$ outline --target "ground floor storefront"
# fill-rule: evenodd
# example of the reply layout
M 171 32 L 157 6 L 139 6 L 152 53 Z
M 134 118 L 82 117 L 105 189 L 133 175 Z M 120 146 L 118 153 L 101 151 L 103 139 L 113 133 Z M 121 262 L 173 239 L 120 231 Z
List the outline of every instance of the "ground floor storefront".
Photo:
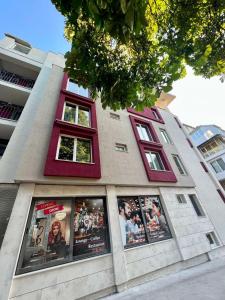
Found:
M 107 185 L 102 186 L 43 185 L 31 183 L 22 183 L 19 187 L 0 253 L 0 267 L 5 269 L 4 275 L 0 279 L 3 292 L 3 299 L 25 300 L 30 299 L 46 300 L 55 299 L 95 299 L 115 292 L 119 292 L 153 278 L 189 267 L 206 261 L 215 256 L 222 255 L 224 251 L 219 237 L 205 210 L 201 200 L 194 187 L 137 187 Z

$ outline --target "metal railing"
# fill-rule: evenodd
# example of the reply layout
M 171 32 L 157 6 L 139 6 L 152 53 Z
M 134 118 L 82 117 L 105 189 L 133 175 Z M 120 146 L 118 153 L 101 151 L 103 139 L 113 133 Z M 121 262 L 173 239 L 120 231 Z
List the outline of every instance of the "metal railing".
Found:
M 16 105 L 7 103 L 8 102 L 0 101 L 0 118 L 4 118 L 5 119 L 17 121 L 19 118 L 23 110 L 23 107 L 21 106 Z
M 0 80 L 2 80 L 21 86 L 30 89 L 32 89 L 34 85 L 35 81 L 31 79 L 27 79 L 21 76 L 7 71 L 3 69 L 0 69 Z

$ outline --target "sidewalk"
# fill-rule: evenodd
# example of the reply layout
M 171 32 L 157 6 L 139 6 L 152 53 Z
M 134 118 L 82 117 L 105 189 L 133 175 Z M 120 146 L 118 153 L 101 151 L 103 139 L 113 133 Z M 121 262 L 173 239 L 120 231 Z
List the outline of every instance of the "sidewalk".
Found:
M 166 276 L 132 288 L 124 292 L 103 298 L 101 299 L 108 300 L 182 300 L 225 300 L 225 257 L 223 257 L 180 272 Z

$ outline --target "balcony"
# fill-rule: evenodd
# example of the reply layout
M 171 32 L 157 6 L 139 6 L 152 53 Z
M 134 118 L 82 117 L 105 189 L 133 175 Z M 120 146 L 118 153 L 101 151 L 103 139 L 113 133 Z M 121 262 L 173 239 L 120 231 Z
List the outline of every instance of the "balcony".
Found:
M 17 121 L 19 118 L 23 110 L 23 107 L 18 105 L 12 104 L 2 101 L 0 101 L 0 118 Z
M 23 87 L 28 89 L 32 89 L 35 83 L 35 80 L 29 79 L 24 78 L 24 77 L 14 73 L 12 73 L 4 69 L 0 69 L 0 80 L 2 80 L 8 82 L 12 84 L 19 85 L 17 86 Z

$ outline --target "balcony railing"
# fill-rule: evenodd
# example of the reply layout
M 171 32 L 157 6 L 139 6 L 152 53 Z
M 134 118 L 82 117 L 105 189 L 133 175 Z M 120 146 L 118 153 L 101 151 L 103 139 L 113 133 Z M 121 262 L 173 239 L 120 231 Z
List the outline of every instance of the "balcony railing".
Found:
M 31 79 L 27 79 L 21 76 L 7 71 L 3 69 L 0 69 L 0 80 L 2 80 L 21 86 L 30 89 L 32 89 L 34 85 L 35 81 Z
M 203 157 L 206 158 L 210 156 L 214 155 L 223 150 L 225 150 L 225 146 L 224 144 L 220 144 L 222 145 L 219 145 L 216 147 L 212 149 L 207 151 L 207 152 L 204 153 L 202 152 Z
M 22 112 L 23 108 L 22 106 L 14 105 L 15 104 L 10 104 L 6 102 L 2 101 L 0 101 L 0 118 L 4 118 L 5 119 L 17 121 L 19 118 Z

